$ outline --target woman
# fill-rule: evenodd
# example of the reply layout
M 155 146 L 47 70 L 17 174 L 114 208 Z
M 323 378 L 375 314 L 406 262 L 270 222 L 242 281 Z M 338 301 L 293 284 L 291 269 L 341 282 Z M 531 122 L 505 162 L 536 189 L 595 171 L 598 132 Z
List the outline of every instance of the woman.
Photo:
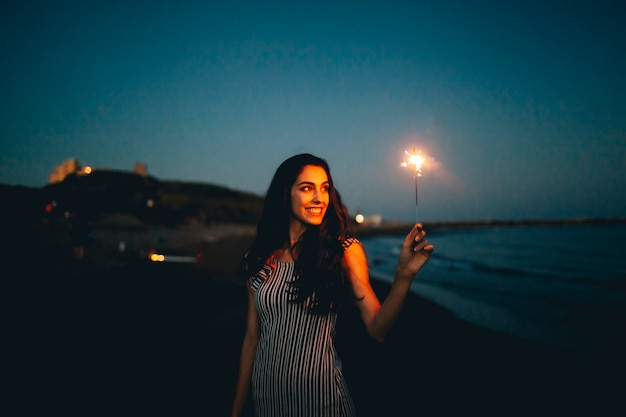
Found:
M 434 248 L 424 239 L 425 233 L 417 223 L 405 238 L 398 260 L 395 277 L 390 291 L 382 304 L 371 287 L 366 256 L 363 247 L 350 233 L 350 219 L 339 193 L 334 186 L 329 167 L 325 160 L 309 154 L 300 154 L 287 159 L 278 167 L 267 192 L 255 239 L 242 262 L 242 272 L 247 277 L 248 297 L 248 317 L 241 353 L 239 375 L 232 411 L 232 417 L 241 415 L 251 386 L 256 416 L 355 416 L 354 406 L 342 373 L 342 365 L 334 346 L 335 325 L 340 308 L 347 302 L 355 304 L 369 334 L 381 343 L 400 311 L 414 277 L 429 258 Z

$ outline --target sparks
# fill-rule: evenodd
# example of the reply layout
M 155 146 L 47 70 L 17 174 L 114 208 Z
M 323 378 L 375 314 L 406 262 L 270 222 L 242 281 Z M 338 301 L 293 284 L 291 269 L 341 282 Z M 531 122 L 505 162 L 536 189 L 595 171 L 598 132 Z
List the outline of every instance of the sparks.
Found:
M 419 151 L 415 148 L 413 148 L 413 152 L 404 151 L 407 156 L 407 160 L 401 163 L 401 166 L 403 167 L 414 166 L 415 193 L 415 200 L 416 220 L 417 223 L 418 219 L 418 177 L 420 177 L 422 173 L 422 166 L 426 159 L 420 149 Z
M 414 174 L 417 178 L 417 176 L 421 176 L 421 172 L 422 166 L 425 160 L 424 156 L 421 152 L 421 150 L 417 151 L 414 147 L 412 154 L 405 150 L 405 154 L 408 156 L 407 160 L 401 163 L 401 167 L 414 166 Z

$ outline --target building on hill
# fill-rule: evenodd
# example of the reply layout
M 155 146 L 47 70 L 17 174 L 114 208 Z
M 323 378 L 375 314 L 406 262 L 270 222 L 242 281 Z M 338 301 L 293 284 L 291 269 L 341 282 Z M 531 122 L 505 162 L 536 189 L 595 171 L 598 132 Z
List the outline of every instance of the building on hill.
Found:
M 140 163 L 136 162 L 134 165 L 134 173 L 142 177 L 147 177 L 147 165 L 144 163 Z
M 92 172 L 92 168 L 89 166 L 82 166 L 79 162 L 77 158 L 71 158 L 66 160 L 58 166 L 55 169 L 49 176 L 48 184 L 51 184 L 63 182 L 66 177 L 72 174 L 83 175 L 87 175 Z M 144 163 L 135 162 L 133 172 L 140 177 L 147 177 L 147 165 Z
M 77 158 L 71 158 L 66 160 L 61 164 L 55 168 L 55 169 L 49 176 L 48 184 L 50 184 L 62 182 L 67 176 L 77 172 L 80 166 L 79 162 Z

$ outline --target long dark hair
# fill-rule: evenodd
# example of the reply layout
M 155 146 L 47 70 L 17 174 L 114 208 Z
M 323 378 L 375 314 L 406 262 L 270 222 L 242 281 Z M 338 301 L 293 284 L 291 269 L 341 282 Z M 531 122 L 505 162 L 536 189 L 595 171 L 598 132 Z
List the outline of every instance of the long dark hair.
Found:
M 334 184 L 328 163 L 323 159 L 308 153 L 304 153 L 290 157 L 281 164 L 276 171 L 265 196 L 263 209 L 257 227 L 256 236 L 248 252 L 242 261 L 241 273 L 247 277 L 258 273 L 271 255 L 289 241 L 289 223 L 291 212 L 291 188 L 298 176 L 307 165 L 322 167 L 327 174 L 329 185 L 329 203 L 322 223 L 318 226 L 308 226 L 301 238 L 292 249 L 294 254 L 296 275 L 295 280 L 291 282 L 290 301 L 304 305 L 311 313 L 324 314 L 338 309 L 349 292 L 345 272 L 342 266 L 344 242 L 352 235 L 352 229 L 348 212 Z

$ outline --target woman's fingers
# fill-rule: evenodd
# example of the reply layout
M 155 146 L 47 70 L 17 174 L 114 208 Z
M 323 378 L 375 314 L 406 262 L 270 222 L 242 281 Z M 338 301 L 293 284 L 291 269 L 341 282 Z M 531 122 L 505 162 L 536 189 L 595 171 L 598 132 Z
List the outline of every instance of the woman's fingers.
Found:
M 417 251 L 421 249 L 427 245 L 427 242 L 425 238 L 426 232 L 422 228 L 422 224 L 417 224 L 409 235 L 413 238 L 411 244 L 414 250 Z M 417 246 L 421 246 L 420 248 L 416 250 Z
M 423 241 L 423 242 L 419 244 L 414 248 L 414 252 L 420 252 L 428 256 L 433 252 L 434 248 L 434 246 L 426 241 Z
M 418 252 L 423 249 L 429 244 L 427 240 L 423 239 L 419 239 L 421 240 L 415 240 L 413 244 L 413 250 L 414 252 Z
M 420 238 L 420 235 L 423 231 L 422 226 L 419 222 L 418 224 L 415 224 L 407 235 L 405 241 L 407 243 L 412 243 L 416 241 Z

